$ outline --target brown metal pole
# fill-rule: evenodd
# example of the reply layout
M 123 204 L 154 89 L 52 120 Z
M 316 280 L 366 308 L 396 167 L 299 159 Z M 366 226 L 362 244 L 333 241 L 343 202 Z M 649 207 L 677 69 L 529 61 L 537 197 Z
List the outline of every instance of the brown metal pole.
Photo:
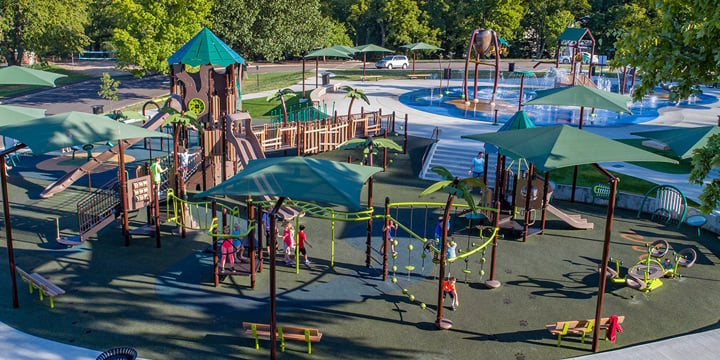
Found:
M 600 265 L 601 269 L 595 318 L 595 323 L 598 324 L 602 316 L 602 312 L 607 276 L 607 266 L 609 255 L 610 241 L 612 230 L 612 221 L 613 221 L 618 179 L 602 168 L 598 164 L 593 164 L 596 168 L 608 177 L 610 189 L 604 239 L 602 259 Z M 592 351 L 596 353 L 598 349 L 599 333 L 599 329 L 596 327 L 593 334 L 593 340 Z
M 319 61 L 317 56 L 316 59 L 316 90 L 319 86 L 318 77 L 319 76 L 319 72 L 318 68 L 319 66 L 318 61 Z
M 489 280 L 485 283 L 487 284 L 491 282 L 499 285 L 499 282 L 495 280 L 495 266 L 496 262 L 497 244 L 497 234 L 493 240 L 493 247 L 491 257 L 491 268 Z M 495 222 L 494 227 L 499 229 L 500 211 L 500 203 L 501 202 L 497 201 L 495 206 L 497 212 L 495 218 Z
M 257 226 L 258 248 L 259 252 L 258 253 L 258 260 L 261 266 L 259 267 L 258 272 L 262 274 L 263 254 L 263 234 L 265 226 L 262 217 L 262 208 L 260 204 L 257 207 Z
M 389 196 L 385 198 L 384 224 L 383 241 L 384 241 L 383 262 L 383 281 L 387 281 L 388 265 L 388 261 L 389 245 L 390 219 L 389 220 L 390 212 L 389 205 L 390 201 Z
M 159 201 L 159 184 L 155 184 L 151 179 L 151 187 L 153 190 L 153 208 L 155 227 L 155 231 L 156 245 L 159 249 L 161 243 L 160 236 L 161 238 L 160 231 L 160 224 Z
M 403 154 L 407 154 L 408 133 L 407 124 L 408 126 L 408 115 L 406 112 L 404 122 L 404 139 L 403 150 Z
M 181 211 L 183 218 L 181 222 L 181 238 L 186 238 L 186 231 L 185 220 L 188 219 L 189 214 L 185 213 L 185 202 L 183 201 L 183 205 Z M 177 177 L 179 185 L 178 184 L 179 190 L 179 197 L 181 200 L 186 200 L 186 196 L 184 180 L 182 174 L 178 174 L 181 175 Z M 158 248 L 160 247 L 160 243 L 158 241 Z M 188 206 L 188 212 L 190 209 Z
M 302 62 L 302 90 L 303 98 L 305 98 L 305 58 L 303 55 Z
M 443 321 L 443 295 L 446 262 L 447 256 L 447 228 L 450 212 L 454 198 L 454 194 L 449 194 L 445 209 L 444 210 L 443 218 L 441 228 L 442 228 L 441 243 L 440 255 L 439 278 L 437 308 L 436 328 L 442 329 Z M 459 179 L 457 176 L 454 181 L 454 187 L 459 183 Z
M 549 174 L 550 172 L 546 170 L 545 172 L 544 187 L 543 196 L 541 226 L 541 233 L 544 234 L 546 219 L 546 211 L 548 203 L 547 194 L 548 196 L 549 184 Z
M 573 176 L 572 186 L 571 193 L 571 202 L 575 203 L 575 193 L 577 178 L 578 168 L 577 164 L 575 167 L 574 165 Z
M 2 183 L 3 209 L 4 213 L 4 218 L 6 230 L 7 246 L 8 250 L 9 266 L 11 281 L 13 308 L 19 308 L 19 302 L 16 278 L 14 254 L 10 216 L 9 201 L 9 197 L 7 188 L 8 184 L 7 179 L 7 169 L 5 161 L 5 153 L 0 158 L 0 176 Z
M 276 359 L 277 336 L 276 301 L 276 253 L 274 250 L 276 243 L 276 232 L 271 230 L 276 229 L 276 215 L 285 199 L 285 197 L 279 197 L 279 198 L 275 206 L 269 214 L 271 227 L 270 240 L 270 289 L 270 333 L 271 355 L 271 359 Z
M 383 172 L 386 172 L 387 166 L 387 148 L 383 148 Z
M 370 268 L 371 262 L 371 253 L 372 249 L 371 245 L 372 233 L 372 218 L 367 220 L 366 235 L 366 267 Z M 368 209 L 373 209 L 372 201 L 373 183 L 373 178 L 371 175 L 368 180 Z M 372 136 L 368 136 L 369 145 L 368 146 L 368 157 L 369 161 L 368 164 L 371 168 L 373 165 L 373 154 Z
M 119 169 L 119 183 L 120 197 L 122 213 L 122 230 L 125 240 L 125 246 L 130 246 L 130 239 L 128 219 L 127 198 L 126 188 L 125 167 L 124 155 L 123 146 L 123 140 L 119 140 L 118 143 Z

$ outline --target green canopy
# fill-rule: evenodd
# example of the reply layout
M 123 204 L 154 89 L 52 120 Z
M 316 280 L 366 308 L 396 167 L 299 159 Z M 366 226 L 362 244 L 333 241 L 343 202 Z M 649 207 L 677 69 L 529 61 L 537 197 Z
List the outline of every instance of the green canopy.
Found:
M 210 64 L 226 67 L 233 64 L 245 64 L 245 60 L 231 48 L 207 28 L 205 27 L 177 51 L 167 60 L 170 65 L 180 63 L 195 66 Z
M 503 38 L 502 37 L 498 37 L 498 41 L 501 46 L 509 47 L 509 43 Z
M 429 44 L 422 42 L 417 42 L 419 43 L 414 43 L 400 46 L 400 47 L 405 48 L 409 49 L 408 50 L 413 52 L 413 75 L 415 72 L 416 50 L 443 50 L 442 48 Z
M 289 157 L 271 158 L 251 160 L 241 172 L 224 182 L 196 196 L 201 197 L 215 195 L 230 195 L 275 196 L 344 206 L 354 210 L 361 209 L 360 196 L 363 185 L 370 176 L 383 169 L 377 167 L 363 166 L 332 161 L 293 156 Z
M 393 50 L 390 50 L 383 47 L 378 46 L 374 44 L 368 44 L 364 45 L 358 46 L 354 48 L 356 52 L 364 53 L 363 54 L 363 77 L 365 77 L 365 73 L 366 55 L 369 52 L 393 52 Z
M 539 169 L 545 171 L 571 166 L 604 162 L 623 161 L 642 162 L 661 162 L 678 163 L 673 160 L 620 142 L 590 133 L 565 125 L 555 125 L 557 126 L 540 127 L 499 132 L 460 136 L 465 138 L 489 143 L 525 159 Z
M 513 115 L 509 120 L 504 123 L 502 127 L 499 128 L 497 132 L 501 132 L 520 129 L 535 128 L 535 124 L 527 115 L 524 111 L 520 110 Z M 497 151 L 497 149 L 494 145 L 485 143 L 484 147 L 486 152 L 491 153 Z M 504 154 L 509 156 L 516 157 L 509 154 Z
M 535 97 L 532 100 L 525 102 L 524 106 L 531 105 L 547 105 L 588 107 L 632 114 L 628 107 L 628 103 L 631 99 L 627 96 L 613 93 L 582 85 L 574 85 L 576 86 L 561 87 L 544 90 L 538 90 Z
M 558 38 L 558 41 L 566 42 L 577 42 L 581 40 L 589 30 L 585 28 L 566 28 L 563 32 Z
M 720 133 L 720 127 L 716 126 L 704 126 L 706 127 L 686 128 L 675 128 L 664 130 L 653 131 L 633 132 L 630 134 L 656 140 L 665 143 L 679 157 L 683 159 L 692 157 L 695 149 L 703 148 L 707 143 L 709 137 Z
M 429 44 L 423 42 L 420 42 L 416 43 L 408 44 L 400 46 L 402 48 L 406 48 L 410 51 L 423 50 L 443 50 L 442 48 Z
M 0 68 L 0 85 L 34 85 L 55 87 L 55 81 L 59 78 L 67 77 L 66 75 L 19 66 L 10 66 L 6 67 Z
M 338 49 L 332 48 L 323 48 L 316 50 L 312 51 L 305 55 L 304 58 L 330 57 L 350 58 L 349 53 Z
M 22 107 L 6 105 L 0 105 L 0 124 L 15 123 L 29 120 L 45 116 L 45 109 Z
M 345 52 L 350 55 L 351 55 L 357 52 L 357 51 L 355 48 L 343 45 L 333 45 L 335 46 L 331 46 L 330 48 L 338 50 Z
M 0 122 L 0 135 L 11 137 L 16 139 L 30 147 L 34 153 L 41 154 L 76 145 L 125 139 L 152 137 L 161 137 L 170 138 L 171 135 L 127 124 L 110 119 L 105 116 L 79 112 L 69 112 L 25 121 L 7 122 Z

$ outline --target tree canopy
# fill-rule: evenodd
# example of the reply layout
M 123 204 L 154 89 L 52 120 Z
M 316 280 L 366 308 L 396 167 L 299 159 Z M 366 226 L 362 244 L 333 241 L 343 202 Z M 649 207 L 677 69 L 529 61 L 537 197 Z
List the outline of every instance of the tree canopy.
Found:
M 720 14 L 717 10 L 717 3 L 697 0 L 667 0 L 653 2 L 647 13 L 648 21 L 629 24 L 616 43 L 616 56 L 613 63 L 617 66 L 627 65 L 640 68 L 642 75 L 642 83 L 636 87 L 633 97 L 637 99 L 652 91 L 654 87 L 663 82 L 672 82 L 676 85 L 671 88 L 670 95 L 672 99 L 684 98 L 696 91 L 695 87 L 702 83 L 716 82 L 720 71 L 720 49 L 717 45 L 720 41 Z
M 166 73 L 170 70 L 166 60 L 196 33 L 200 30 L 208 20 L 213 0 L 176 0 L 171 2 L 161 2 L 153 0 L 113 0 L 113 6 L 116 12 L 117 27 L 113 34 L 113 42 L 117 49 L 118 63 L 120 67 L 129 68 L 135 75 L 141 75 L 147 72 Z

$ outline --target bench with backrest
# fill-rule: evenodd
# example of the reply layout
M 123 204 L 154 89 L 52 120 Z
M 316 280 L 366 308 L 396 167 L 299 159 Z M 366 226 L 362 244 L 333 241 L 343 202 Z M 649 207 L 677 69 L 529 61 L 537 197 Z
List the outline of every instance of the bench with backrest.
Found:
M 580 320 L 560 321 L 553 324 L 549 324 L 545 326 L 550 333 L 558 338 L 558 342 L 557 346 L 560 346 L 562 337 L 566 335 L 581 335 L 581 343 L 584 343 L 585 335 L 593 331 L 594 323 L 594 319 L 589 319 L 587 320 Z M 607 318 L 601 318 L 599 329 L 602 330 L 607 330 L 609 326 L 609 317 Z M 618 316 L 618 324 L 622 324 L 624 320 L 625 316 Z
M 65 293 L 65 291 L 36 272 L 29 274 L 17 266 L 15 268 L 22 280 L 28 284 L 29 291 L 32 295 L 34 288 L 38 289 L 40 301 L 42 301 L 45 296 L 49 297 L 50 307 L 54 309 L 54 297 Z
M 281 351 L 285 352 L 285 340 L 303 341 L 307 343 L 308 350 L 308 354 L 311 354 L 311 343 L 320 341 L 322 337 L 322 333 L 318 329 L 312 328 L 304 328 L 284 326 L 276 326 L 276 333 L 281 342 Z M 259 338 L 270 339 L 270 324 L 262 324 L 243 322 L 243 327 L 245 335 L 251 336 L 255 338 L 256 349 L 259 349 Z
M 663 220 L 666 225 L 672 221 L 676 221 L 678 230 L 685 219 L 687 212 L 687 200 L 681 190 L 674 186 L 670 185 L 656 185 L 649 190 L 645 195 L 638 210 L 637 218 L 640 218 L 641 214 L 644 210 L 651 213 L 651 220 Z M 651 199 L 649 209 L 645 209 L 645 205 L 648 199 Z M 655 199 L 650 198 L 651 194 L 655 194 Z

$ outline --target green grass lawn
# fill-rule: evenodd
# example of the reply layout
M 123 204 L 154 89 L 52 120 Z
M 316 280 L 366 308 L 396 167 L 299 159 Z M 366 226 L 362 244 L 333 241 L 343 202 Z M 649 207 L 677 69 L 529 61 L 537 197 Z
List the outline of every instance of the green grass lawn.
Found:
M 243 94 L 248 94 L 271 90 L 276 90 L 288 87 L 302 81 L 302 71 L 280 72 L 274 72 L 258 74 L 250 72 L 247 79 L 242 79 L 242 86 Z M 314 76 L 314 71 L 305 70 L 306 78 Z M 310 88 L 308 85 L 308 93 Z
M 267 101 L 265 97 L 243 100 L 243 110 L 248 111 L 250 114 L 255 124 L 263 124 L 270 121 L 271 115 L 274 113 L 277 117 L 281 112 L 281 104 L 279 100 Z M 285 100 L 288 113 L 295 111 L 299 108 L 302 97 L 302 92 L 296 92 L 294 96 Z M 305 109 L 307 103 L 306 103 L 301 105 Z M 308 90 L 306 95 L 309 96 L 309 92 Z

